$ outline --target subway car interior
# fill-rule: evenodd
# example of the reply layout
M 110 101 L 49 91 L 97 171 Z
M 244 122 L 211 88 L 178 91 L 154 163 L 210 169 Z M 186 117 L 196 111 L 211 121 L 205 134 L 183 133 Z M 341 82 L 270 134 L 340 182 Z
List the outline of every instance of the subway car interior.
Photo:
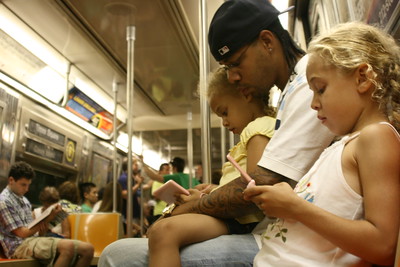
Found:
M 203 171 L 203 182 L 210 183 L 212 172 L 221 168 L 231 147 L 240 139 L 223 127 L 220 119 L 210 109 L 203 89 L 209 73 L 219 66 L 208 50 L 207 33 L 212 16 L 225 0 L 0 0 L 0 190 L 7 186 L 10 167 L 17 161 L 25 161 L 33 167 L 36 177 L 25 195 L 35 209 L 40 206 L 39 194 L 45 186 L 59 187 L 65 180 L 76 183 L 93 182 L 99 190 L 117 179 L 121 173 L 123 160 L 143 157 L 144 164 L 157 172 L 161 163 L 168 163 L 177 156 L 185 160 L 185 172 L 195 178 L 195 166 L 201 164 Z M 301 48 L 306 49 L 312 37 L 342 22 L 362 21 L 383 29 L 398 40 L 400 36 L 400 2 L 388 0 L 271 0 L 279 11 L 289 10 L 280 16 L 281 22 Z M 272 94 L 274 106 L 281 92 L 277 89 Z M 151 179 L 142 171 L 145 182 Z M 139 223 L 143 232 L 143 220 Z

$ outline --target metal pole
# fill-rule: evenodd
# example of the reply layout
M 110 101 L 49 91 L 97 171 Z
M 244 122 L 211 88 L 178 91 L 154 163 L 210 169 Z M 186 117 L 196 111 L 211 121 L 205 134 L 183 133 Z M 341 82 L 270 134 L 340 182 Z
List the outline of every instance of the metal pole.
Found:
M 144 199 L 143 184 L 144 180 L 140 185 L 140 222 L 140 236 L 143 236 L 144 222 Z M 143 133 L 141 130 L 139 137 L 140 137 L 141 150 L 141 154 L 143 157 Z M 141 172 L 138 174 L 142 176 Z
M 140 185 L 141 196 L 140 199 L 141 200 L 140 203 L 140 236 L 143 236 L 144 232 L 144 202 L 143 181 Z
M 192 188 L 193 184 L 192 186 L 193 162 L 193 144 L 192 117 L 192 113 L 193 112 L 189 111 L 187 113 L 187 153 L 189 172 L 189 187 Z
M 135 30 L 135 26 L 127 26 L 127 43 L 128 47 L 127 64 L 127 104 L 128 118 L 127 122 L 128 142 L 128 163 L 127 186 L 127 219 L 127 237 L 132 237 L 132 209 L 133 205 L 132 200 L 132 142 L 133 124 L 132 120 L 133 116 L 133 105 L 134 83 L 134 52 Z
M 221 124 L 220 129 L 221 135 L 221 139 L 220 137 L 221 143 L 221 166 L 225 163 L 226 159 L 226 128 Z
M 64 92 L 64 96 L 61 104 L 62 107 L 66 107 L 65 106 L 68 100 L 69 88 L 69 81 L 71 69 L 71 63 L 69 62 L 67 67 L 66 74 L 66 87 Z
M 200 81 L 199 85 L 200 89 L 200 103 L 201 125 L 202 156 L 202 165 L 206 168 L 203 168 L 203 182 L 210 183 L 211 179 L 211 154 L 210 149 L 211 145 L 210 130 L 210 110 L 207 101 L 206 97 L 207 83 L 207 78 L 209 71 L 209 56 L 207 46 L 207 11 L 206 0 L 200 0 L 200 23 L 200 34 L 199 38 L 200 42 L 199 64 L 200 72 Z
M 113 126 L 113 141 L 114 145 L 113 150 L 113 212 L 116 212 L 117 200 L 117 148 L 116 146 L 117 142 L 117 110 L 118 98 L 117 100 L 118 92 L 118 85 L 116 81 L 113 81 L 113 85 L 112 85 L 114 96 L 114 105 Z
M 169 142 L 167 145 L 168 155 L 168 157 L 167 157 L 170 161 L 171 157 L 171 146 Z
M 233 147 L 235 143 L 234 140 L 234 136 L 233 132 L 229 132 L 229 147 L 232 148 Z

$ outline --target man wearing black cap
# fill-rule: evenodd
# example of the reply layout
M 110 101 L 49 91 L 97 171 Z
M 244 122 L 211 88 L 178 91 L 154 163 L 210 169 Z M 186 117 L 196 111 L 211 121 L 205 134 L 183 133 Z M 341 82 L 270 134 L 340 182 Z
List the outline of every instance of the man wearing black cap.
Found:
M 280 102 L 274 135 L 268 144 L 255 172 L 250 174 L 257 185 L 270 184 L 285 181 L 294 185 L 308 170 L 323 150 L 333 139 L 332 134 L 320 124 L 314 111 L 310 108 L 312 93 L 308 86 L 305 75 L 307 56 L 294 42 L 287 31 L 282 28 L 278 18 L 280 13 L 266 0 L 229 0 L 224 2 L 214 15 L 209 30 L 209 44 L 211 52 L 215 59 L 227 68 L 229 81 L 236 84 L 238 89 L 245 93 L 269 90 L 274 84 L 283 91 Z M 183 266 L 252 266 L 254 257 L 259 249 L 256 242 L 258 235 L 233 235 L 220 237 L 200 243 L 188 246 L 181 251 L 181 261 Z M 247 185 L 238 178 L 199 200 L 191 201 L 176 207 L 172 213 L 173 216 L 189 212 L 202 213 L 220 218 L 234 218 L 243 216 L 254 211 L 255 205 L 243 200 L 241 192 Z M 135 249 L 148 253 L 143 247 L 147 241 L 140 241 L 135 244 L 128 241 L 106 251 L 108 259 L 100 259 L 100 263 L 108 263 L 124 250 Z M 143 260 L 140 262 L 146 265 L 146 254 L 129 259 L 130 262 Z M 260 223 L 255 230 L 264 231 L 268 220 Z

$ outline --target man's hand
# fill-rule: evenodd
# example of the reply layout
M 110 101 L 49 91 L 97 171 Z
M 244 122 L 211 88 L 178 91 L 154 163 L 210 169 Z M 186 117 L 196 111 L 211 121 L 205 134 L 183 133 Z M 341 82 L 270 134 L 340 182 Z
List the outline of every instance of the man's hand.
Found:
M 39 229 L 38 231 L 40 236 L 44 236 L 48 231 L 49 229 L 48 224 L 45 220 L 41 222 L 37 225 L 39 225 Z
M 36 233 L 39 232 L 40 235 L 44 235 L 49 229 L 49 222 L 51 222 L 56 217 L 58 213 L 62 211 L 61 205 L 57 204 L 53 207 L 53 208 L 50 214 L 42 221 L 37 224 L 31 228 L 25 227 L 20 227 L 12 231 L 12 233 L 19 237 L 24 238 L 26 238 L 32 236 Z
M 144 180 L 144 178 L 140 175 L 134 175 L 134 179 L 135 183 L 140 185 Z

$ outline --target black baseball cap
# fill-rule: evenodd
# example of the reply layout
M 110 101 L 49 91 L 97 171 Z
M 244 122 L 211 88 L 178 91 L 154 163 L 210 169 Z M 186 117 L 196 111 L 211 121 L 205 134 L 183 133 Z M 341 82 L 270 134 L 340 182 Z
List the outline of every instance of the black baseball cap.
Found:
M 229 58 L 233 54 L 242 47 L 256 38 L 260 31 L 267 28 L 273 22 L 278 19 L 279 15 L 290 10 L 292 8 L 289 8 L 282 12 L 280 12 L 267 0 L 228 0 L 221 5 L 214 15 L 209 28 L 208 39 L 211 52 L 215 59 L 219 61 Z

